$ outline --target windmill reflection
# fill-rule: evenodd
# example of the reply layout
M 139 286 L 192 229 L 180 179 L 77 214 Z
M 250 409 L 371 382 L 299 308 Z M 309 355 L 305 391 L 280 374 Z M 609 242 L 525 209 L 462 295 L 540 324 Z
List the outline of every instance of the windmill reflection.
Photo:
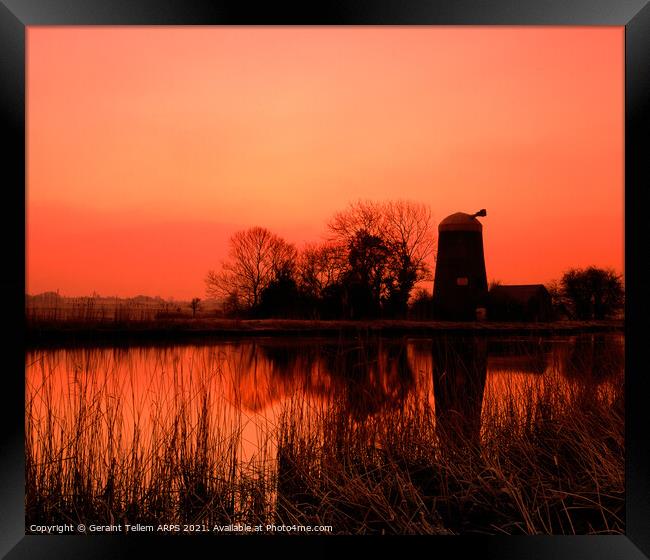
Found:
M 433 339 L 432 350 L 433 391 L 435 401 L 436 429 L 439 440 L 444 450 L 451 451 L 463 449 L 478 449 L 480 444 L 481 412 L 487 372 L 487 343 L 486 339 L 457 337 L 441 337 Z

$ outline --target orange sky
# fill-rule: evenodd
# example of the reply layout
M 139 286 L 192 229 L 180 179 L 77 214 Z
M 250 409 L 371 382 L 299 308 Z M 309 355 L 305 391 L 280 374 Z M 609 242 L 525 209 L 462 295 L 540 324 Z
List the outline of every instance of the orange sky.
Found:
M 322 238 L 328 218 L 354 200 L 403 198 L 430 204 L 437 223 L 451 212 L 485 209 L 484 240 L 488 278 L 508 283 L 546 282 L 569 267 L 593 264 L 623 271 L 624 157 L 624 27 L 528 27 L 257 28 L 29 27 L 27 35 L 27 174 L 27 293 L 59 289 L 63 295 L 146 295 L 181 298 L 203 297 L 205 271 L 218 266 L 233 231 L 253 225 L 264 225 L 299 245 Z

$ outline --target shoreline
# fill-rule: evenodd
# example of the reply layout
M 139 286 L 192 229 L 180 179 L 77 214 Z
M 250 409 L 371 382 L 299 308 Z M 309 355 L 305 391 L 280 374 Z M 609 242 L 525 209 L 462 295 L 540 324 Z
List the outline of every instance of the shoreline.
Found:
M 601 332 L 624 332 L 624 320 L 537 322 L 489 322 L 422 321 L 406 320 L 331 321 L 275 319 L 173 319 L 169 320 L 117 322 L 113 321 L 33 321 L 26 324 L 25 339 L 27 348 L 46 346 L 69 346 L 93 344 L 134 344 L 150 342 L 170 343 L 212 339 L 262 337 L 305 337 L 406 336 L 427 337 L 439 334 L 488 336 L 493 335 L 564 335 Z

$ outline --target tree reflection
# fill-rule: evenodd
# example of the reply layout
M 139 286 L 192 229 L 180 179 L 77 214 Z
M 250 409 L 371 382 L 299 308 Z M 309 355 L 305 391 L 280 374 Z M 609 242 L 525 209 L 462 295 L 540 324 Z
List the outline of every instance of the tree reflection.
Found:
M 407 345 L 405 340 L 360 339 L 356 344 L 345 346 L 330 347 L 324 354 L 327 369 L 335 381 L 334 386 L 343 389 L 348 412 L 358 419 L 386 410 L 399 408 L 415 384 L 415 377 L 407 356 Z
M 624 345 L 623 338 L 604 333 L 597 333 L 577 336 L 570 342 L 568 354 L 564 370 L 567 377 L 582 380 L 589 380 L 598 383 L 610 379 L 621 371 L 624 366 Z

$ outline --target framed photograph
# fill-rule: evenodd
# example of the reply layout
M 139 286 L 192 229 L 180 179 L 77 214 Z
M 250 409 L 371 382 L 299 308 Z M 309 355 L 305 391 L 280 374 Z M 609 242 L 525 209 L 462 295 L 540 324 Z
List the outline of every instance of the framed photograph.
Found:
M 173 555 L 234 544 L 240 554 L 298 545 L 333 553 L 339 547 L 403 551 L 405 546 L 427 546 L 435 554 L 479 555 L 497 558 L 650 558 L 650 448 L 643 428 L 649 384 L 641 363 L 649 307 L 644 274 L 642 187 L 648 184 L 646 141 L 650 133 L 650 8 L 646 2 L 473 2 L 300 6 L 249 9 L 232 3 L 164 1 L 110 2 L 0 0 L 1 106 L 4 128 L 6 274 L 5 369 L 0 551 L 8 558 L 111 558 L 159 550 Z

